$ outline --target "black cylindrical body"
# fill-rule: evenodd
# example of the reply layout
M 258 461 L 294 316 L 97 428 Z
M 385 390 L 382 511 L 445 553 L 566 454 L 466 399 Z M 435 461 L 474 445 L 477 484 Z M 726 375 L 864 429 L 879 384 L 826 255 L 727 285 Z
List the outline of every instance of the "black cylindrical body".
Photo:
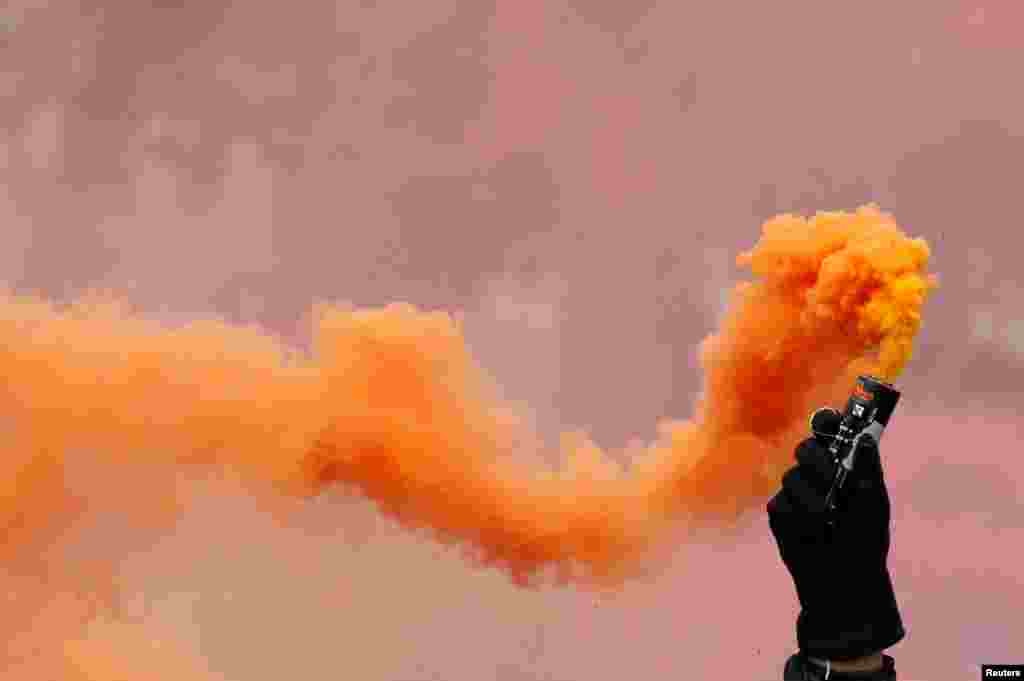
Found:
M 862 435 L 871 435 L 875 441 L 879 441 L 895 409 L 901 394 L 894 386 L 871 376 L 861 374 L 856 381 L 851 395 L 841 416 L 838 432 L 833 438 L 829 449 L 838 464 L 834 480 L 826 499 L 826 510 L 833 510 L 835 506 L 835 498 L 853 467 L 857 446 Z

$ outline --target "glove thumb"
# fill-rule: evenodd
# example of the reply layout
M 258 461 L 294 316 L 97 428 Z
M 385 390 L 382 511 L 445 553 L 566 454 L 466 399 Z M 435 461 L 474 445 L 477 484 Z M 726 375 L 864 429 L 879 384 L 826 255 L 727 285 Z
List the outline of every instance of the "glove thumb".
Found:
M 880 489 L 885 487 L 884 474 L 877 440 L 868 433 L 861 437 L 853 467 L 852 476 L 859 489 Z

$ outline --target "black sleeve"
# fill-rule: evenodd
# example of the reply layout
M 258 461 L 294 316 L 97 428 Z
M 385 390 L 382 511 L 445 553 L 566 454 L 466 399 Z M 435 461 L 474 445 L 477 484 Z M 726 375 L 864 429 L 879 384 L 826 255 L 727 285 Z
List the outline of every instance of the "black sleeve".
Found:
M 894 659 L 890 656 L 883 655 L 883 669 L 873 672 L 837 672 L 826 669 L 810 661 L 803 655 L 799 653 L 791 656 L 784 665 L 783 681 L 897 681 Z

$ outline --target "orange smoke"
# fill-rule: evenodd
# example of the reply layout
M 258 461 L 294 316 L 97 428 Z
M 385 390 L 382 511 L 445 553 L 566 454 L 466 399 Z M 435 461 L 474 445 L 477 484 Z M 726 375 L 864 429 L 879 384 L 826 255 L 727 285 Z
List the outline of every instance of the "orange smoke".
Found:
M 808 219 L 787 215 L 767 221 L 758 245 L 738 258 L 757 278 L 737 286 L 718 332 L 703 343 L 704 391 L 693 419 L 662 423 L 657 440 L 639 451 L 604 452 L 582 434 L 565 434 L 561 448 L 565 465 L 556 472 L 525 468 L 516 453 L 529 445 L 514 409 L 500 402 L 486 373 L 472 359 L 456 321 L 442 313 L 426 313 L 403 303 L 369 311 L 326 306 L 318 310 L 313 357 L 301 355 L 260 331 L 209 321 L 172 329 L 131 314 L 124 306 L 91 298 L 63 308 L 32 297 L 0 297 L 0 443 L 0 567 L 24 563 L 36 547 L 97 506 L 128 511 L 139 525 L 171 521 L 183 500 L 174 481 L 176 475 L 215 470 L 289 498 L 302 498 L 339 484 L 360 492 L 410 528 L 431 530 L 440 541 L 460 545 L 473 560 L 503 568 L 520 584 L 549 579 L 618 583 L 639 566 L 668 527 L 684 522 L 725 523 L 759 504 L 775 487 L 814 406 L 842 402 L 859 372 L 894 379 L 910 357 L 925 297 L 936 282 L 925 271 L 930 249 L 923 240 L 908 238 L 890 216 L 869 205 L 853 213 L 824 213 Z M 69 482 L 90 478 L 89 470 L 113 471 L 102 494 L 85 499 L 69 492 Z M 593 386 L 612 400 L 629 400 L 610 386 Z
M 67 641 L 62 648 L 63 655 L 54 654 L 55 662 L 54 667 L 65 681 L 162 681 L 168 679 L 187 681 L 224 681 L 219 675 L 215 675 L 185 661 L 186 657 L 166 645 L 162 641 L 145 638 L 134 628 L 127 625 L 98 621 L 92 628 L 98 630 L 85 637 Z

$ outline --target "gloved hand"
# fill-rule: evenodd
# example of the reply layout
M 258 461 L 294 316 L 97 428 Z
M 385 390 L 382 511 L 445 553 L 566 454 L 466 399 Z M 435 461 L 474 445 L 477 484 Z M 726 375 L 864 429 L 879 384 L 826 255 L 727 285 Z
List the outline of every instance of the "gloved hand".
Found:
M 798 445 L 795 452 L 797 464 L 783 475 L 782 489 L 768 503 L 769 522 L 782 559 L 793 579 L 801 607 L 796 628 L 799 648 L 805 655 L 833 661 L 849 660 L 873 654 L 902 640 L 905 633 L 887 565 L 890 542 L 890 502 L 884 479 L 877 443 L 866 434 L 857 450 L 854 465 L 836 501 L 837 505 L 831 526 L 823 507 L 837 467 L 824 436 L 811 437 Z

